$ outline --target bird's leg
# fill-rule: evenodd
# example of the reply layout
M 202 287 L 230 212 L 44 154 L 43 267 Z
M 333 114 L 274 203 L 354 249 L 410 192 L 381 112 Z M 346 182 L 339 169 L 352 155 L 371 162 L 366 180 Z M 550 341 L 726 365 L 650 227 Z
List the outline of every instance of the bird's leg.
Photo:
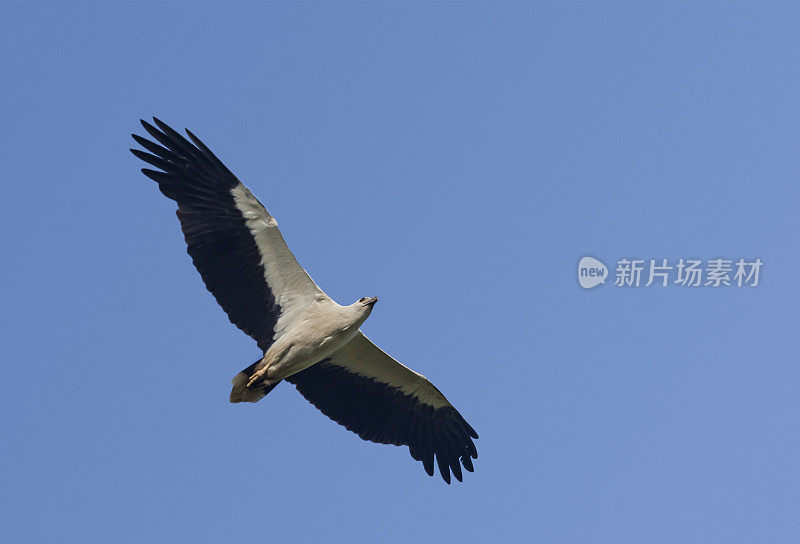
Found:
M 289 351 L 289 347 L 283 347 L 273 346 L 273 348 L 278 348 L 273 351 L 268 351 L 264 356 L 262 360 L 262 364 L 251 376 L 247 385 L 248 390 L 258 385 L 269 385 L 269 383 L 262 384 L 262 382 L 268 382 L 274 373 L 279 363 Z
M 247 384 L 247 388 L 251 388 L 263 380 L 266 379 L 268 370 L 268 365 L 264 365 L 258 370 L 252 374 Z

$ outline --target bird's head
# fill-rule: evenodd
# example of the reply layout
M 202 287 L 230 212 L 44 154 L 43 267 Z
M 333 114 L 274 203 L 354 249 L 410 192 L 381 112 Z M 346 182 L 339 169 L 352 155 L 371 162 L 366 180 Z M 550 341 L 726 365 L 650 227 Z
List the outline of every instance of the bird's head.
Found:
M 363 297 L 357 301 L 357 304 L 360 304 L 371 309 L 372 306 L 378 301 L 378 297 Z
M 363 297 L 348 307 L 354 311 L 359 320 L 359 326 L 371 313 L 374 305 L 377 301 L 377 297 Z

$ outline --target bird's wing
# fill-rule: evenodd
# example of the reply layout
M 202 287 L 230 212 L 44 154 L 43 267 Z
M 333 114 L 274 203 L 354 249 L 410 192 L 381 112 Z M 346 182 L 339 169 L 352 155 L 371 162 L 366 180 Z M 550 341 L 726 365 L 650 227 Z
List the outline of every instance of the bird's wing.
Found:
M 177 213 L 190 255 L 206 286 L 227 314 L 231 322 L 254 339 L 262 350 L 266 350 L 305 305 L 316 297 L 325 296 L 293 256 L 277 227 L 277 222 L 251 193 L 199 139 L 187 130 L 191 142 L 160 120 L 154 119 L 157 128 L 144 121 L 142 126 L 160 145 L 134 134 L 132 138 L 150 153 L 132 149 L 133 155 L 161 170 L 141 169 L 145 175 L 157 182 L 162 193 L 178 203 Z
M 432 476 L 434 472 L 434 455 L 438 463 L 440 474 L 450 484 L 450 470 L 460 482 L 462 478 L 460 463 L 469 471 L 473 471 L 472 458 L 477 458 L 477 451 L 473 439 L 479 436 L 436 387 L 423 376 L 406 367 L 385 353 L 359 331 L 354 338 L 330 357 L 287 378 L 307 400 L 333 420 L 359 435 L 362 439 L 385 444 L 408 445 L 412 458 L 423 462 L 426 472 Z

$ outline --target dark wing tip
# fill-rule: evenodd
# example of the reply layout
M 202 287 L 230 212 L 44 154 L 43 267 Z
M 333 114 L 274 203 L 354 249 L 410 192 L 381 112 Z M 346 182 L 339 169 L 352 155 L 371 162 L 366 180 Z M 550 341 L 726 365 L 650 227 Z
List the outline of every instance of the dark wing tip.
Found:
M 199 149 L 207 148 L 203 142 L 193 133 L 187 128 L 184 128 L 184 129 L 186 133 Z
M 432 477 L 434 474 L 434 456 L 432 452 L 426 452 L 422 460 L 424 469 L 427 474 Z
M 163 172 L 157 171 L 152 170 L 147 168 L 142 168 L 141 171 L 144 175 L 160 184 L 164 183 L 169 181 L 169 175 Z
M 443 456 L 438 452 L 436 456 L 440 474 L 444 481 L 449 485 L 451 482 L 450 471 L 450 467 L 447 463 Z

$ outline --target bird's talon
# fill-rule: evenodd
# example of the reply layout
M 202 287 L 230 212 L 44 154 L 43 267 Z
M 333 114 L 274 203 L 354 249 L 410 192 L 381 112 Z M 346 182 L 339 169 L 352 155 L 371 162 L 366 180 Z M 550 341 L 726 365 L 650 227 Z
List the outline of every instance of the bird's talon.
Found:
M 265 373 L 263 369 L 256 372 L 251 376 L 249 382 L 248 380 L 247 388 L 251 388 L 256 384 L 263 379 Z

